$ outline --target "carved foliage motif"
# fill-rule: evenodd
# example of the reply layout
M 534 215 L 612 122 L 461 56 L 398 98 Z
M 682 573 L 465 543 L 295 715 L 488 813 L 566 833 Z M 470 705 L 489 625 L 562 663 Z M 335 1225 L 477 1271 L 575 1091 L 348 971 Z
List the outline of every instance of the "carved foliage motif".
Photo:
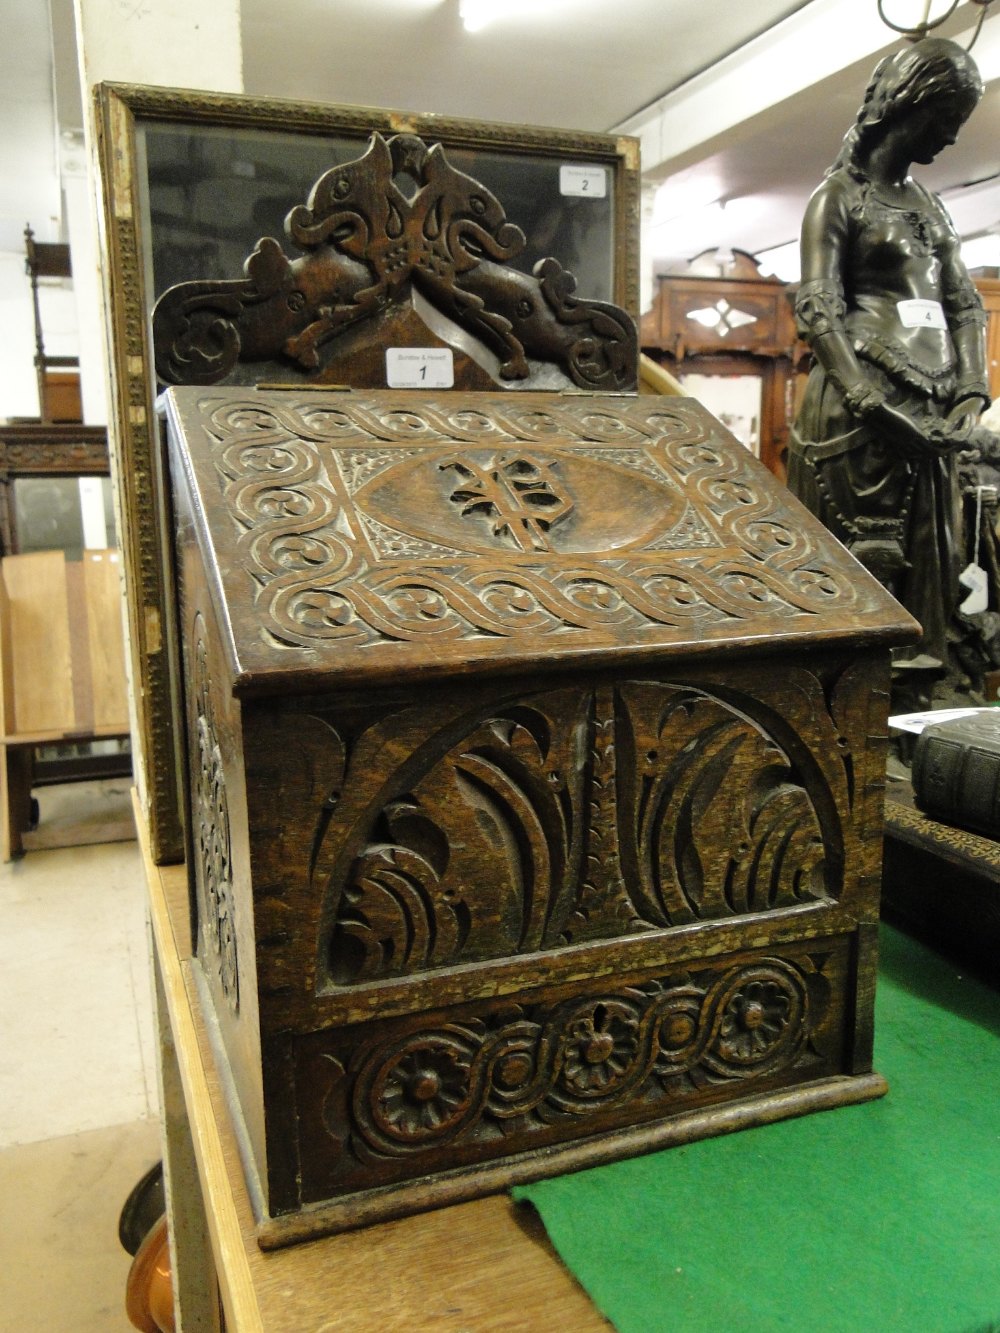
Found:
M 531 701 L 484 719 L 449 747 L 443 761 L 430 761 L 406 790 L 363 814 L 345 841 L 343 825 L 334 817 L 326 837 L 354 850 L 343 880 L 330 886 L 338 904 L 329 952 L 331 978 L 339 984 L 554 946 L 570 906 L 581 852 L 584 756 L 581 752 L 588 701 L 579 691 L 552 692 L 541 708 Z M 435 738 L 431 735 L 417 753 L 434 752 Z
M 639 853 L 636 881 L 644 919 L 663 925 L 779 908 L 824 895 L 824 851 L 817 812 L 779 745 L 748 718 L 694 688 L 655 693 L 627 685 L 625 716 L 632 725 L 621 768 L 632 789 L 633 845 Z
M 153 332 L 157 373 L 165 383 L 211 384 L 225 378 L 240 361 L 288 360 L 300 374 L 321 371 L 321 350 L 344 330 L 375 317 L 416 291 L 463 331 L 474 336 L 498 358 L 501 381 L 528 381 L 533 372 L 528 358 L 556 365 L 580 388 L 620 390 L 635 387 L 638 337 L 630 316 L 610 303 L 577 298 L 574 278 L 552 257 L 539 261 L 531 277 L 504 266 L 525 248 L 525 233 L 507 219 L 502 205 L 480 182 L 451 166 L 440 143 L 430 146 L 412 133 L 385 138 L 375 131 L 363 156 L 327 170 L 314 184 L 307 204 L 292 208 L 285 221 L 286 234 L 303 256 L 290 261 L 275 238 L 264 237 L 246 261 L 244 279 L 184 282 L 165 292 L 153 311 Z
M 806 1059 L 818 1064 L 825 1039 L 819 1035 L 829 1020 L 829 989 L 823 957 L 791 960 L 767 956 L 748 962 L 578 995 L 560 1002 L 519 1003 L 481 1017 L 436 1022 L 399 1036 L 369 1040 L 351 1054 L 323 1056 L 326 1090 L 322 1114 L 325 1135 L 339 1148 L 339 1173 L 412 1159 L 442 1146 L 529 1146 L 533 1137 L 555 1127 L 584 1134 L 590 1121 L 662 1114 L 678 1103 L 696 1102 L 726 1083 L 765 1080 Z
M 383 642 L 437 645 L 509 638 L 601 638 L 633 631 L 720 633 L 748 622 L 865 610 L 866 590 L 817 553 L 809 528 L 792 525 L 734 452 L 708 437 L 705 418 L 681 404 L 654 411 L 642 405 L 522 404 L 517 399 L 490 400 L 487 411 L 418 398 L 280 406 L 238 399 L 201 403 L 226 504 L 241 531 L 236 561 L 254 580 L 259 614 L 278 644 L 307 647 L 334 641 L 348 648 Z
M 379 777 L 374 800 L 335 813 L 324 835 L 341 852 L 328 887 L 330 935 L 323 947 L 330 983 L 341 985 L 696 922 L 776 910 L 839 895 L 843 836 L 836 818 L 824 829 L 816 808 L 831 806 L 830 792 L 821 775 L 806 776 L 758 719 L 751 698 L 735 702 L 689 686 L 644 681 L 597 689 L 571 688 L 536 695 L 471 721 L 455 718 L 436 734 L 403 717 L 394 728 L 412 755 L 398 772 Z M 359 746 L 348 766 L 346 784 L 370 767 L 376 744 Z
M 562 493 L 555 477 L 555 464 L 523 454 L 493 456 L 484 466 L 467 456 L 444 461 L 437 464 L 442 471 L 454 469 L 461 479 L 461 485 L 450 494 L 451 501 L 459 505 L 463 515 L 482 510 L 491 520 L 491 532 L 495 537 L 507 536 L 518 550 L 550 550 L 551 546 L 546 535 L 549 528 L 572 512 L 573 502 Z
M 239 981 L 236 932 L 235 928 L 229 817 L 222 758 L 212 711 L 204 624 L 199 616 L 196 621 L 193 652 L 196 755 L 192 797 L 200 930 L 204 948 L 214 961 L 222 990 L 233 1012 L 239 1009 Z

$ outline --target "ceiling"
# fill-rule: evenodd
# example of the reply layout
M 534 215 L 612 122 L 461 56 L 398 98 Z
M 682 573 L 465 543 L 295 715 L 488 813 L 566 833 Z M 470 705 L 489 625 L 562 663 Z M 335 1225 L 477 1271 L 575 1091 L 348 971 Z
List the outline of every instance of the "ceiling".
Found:
M 878 21 L 873 0 L 547 0 L 504 0 L 502 17 L 477 32 L 465 31 L 458 7 L 470 0 L 241 0 L 245 88 L 251 94 L 351 103 L 597 131 L 623 129 L 641 136 L 644 173 L 663 185 L 648 234 L 664 266 L 718 244 L 763 252 L 794 241 L 806 199 L 835 155 L 878 55 L 898 41 Z M 24 222 L 30 220 L 41 240 L 60 236 L 59 158 L 81 123 L 73 44 L 72 0 L 7 0 L 9 22 L 0 56 L 0 252 L 21 251 Z M 944 191 L 962 234 L 986 233 L 1000 224 L 1000 11 L 988 15 L 976 52 L 991 80 L 987 97 L 958 141 L 921 179 Z M 943 34 L 967 34 L 981 7 L 963 0 Z M 885 0 L 888 13 L 904 20 L 923 11 L 926 0 Z M 932 16 L 946 7 L 946 0 L 931 0 Z

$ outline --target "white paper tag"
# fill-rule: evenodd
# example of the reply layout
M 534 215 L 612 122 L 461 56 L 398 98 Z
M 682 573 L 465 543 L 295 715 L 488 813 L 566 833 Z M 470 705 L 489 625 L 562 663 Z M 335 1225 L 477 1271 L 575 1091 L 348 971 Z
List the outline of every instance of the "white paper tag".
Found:
M 454 383 L 453 351 L 449 348 L 388 348 L 386 352 L 386 380 L 388 387 L 401 389 L 420 388 L 452 388 Z
M 996 708 L 955 708 L 894 715 L 888 718 L 889 728 L 899 731 L 919 735 L 927 725 L 964 718 L 980 713 L 996 714 Z
M 601 166 L 581 166 L 569 164 L 561 164 L 559 174 L 560 192 L 563 196 L 605 198 L 607 194 L 607 170 Z
M 943 330 L 948 328 L 942 305 L 938 301 L 927 299 L 909 299 L 897 302 L 897 308 L 902 325 L 906 328 L 924 327 Z
M 988 581 L 988 575 L 982 567 L 975 562 L 968 564 L 959 577 L 960 584 L 969 590 L 969 594 L 960 605 L 959 610 L 964 614 L 976 614 L 987 610 L 989 602 Z

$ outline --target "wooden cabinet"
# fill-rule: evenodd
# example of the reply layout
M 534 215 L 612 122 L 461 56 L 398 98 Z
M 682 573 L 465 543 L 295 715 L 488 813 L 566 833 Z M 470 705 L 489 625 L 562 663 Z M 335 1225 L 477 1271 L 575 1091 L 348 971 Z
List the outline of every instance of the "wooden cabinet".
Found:
M 704 409 L 690 399 L 533 393 L 472 394 L 179 388 L 167 392 L 187 713 L 190 856 L 198 930 L 196 970 L 256 1187 L 260 1243 L 268 1246 L 475 1196 L 518 1181 L 876 1094 L 885 1088 L 870 1066 L 889 648 L 917 629 L 887 594 Z
M 778 478 L 784 479 L 790 422 L 793 418 L 794 372 L 797 356 L 794 319 L 786 285 L 776 278 L 761 277 L 752 257 L 736 251 L 731 261 L 718 262 L 714 255 L 694 260 L 686 272 L 661 276 L 653 305 L 641 321 L 640 340 L 643 351 L 677 376 L 686 390 L 699 399 L 750 448 Z
M 987 374 L 991 397 L 996 401 L 1000 396 L 1000 277 L 975 277 L 975 284 L 983 300 L 988 319 L 986 337 L 987 341 L 986 354 Z

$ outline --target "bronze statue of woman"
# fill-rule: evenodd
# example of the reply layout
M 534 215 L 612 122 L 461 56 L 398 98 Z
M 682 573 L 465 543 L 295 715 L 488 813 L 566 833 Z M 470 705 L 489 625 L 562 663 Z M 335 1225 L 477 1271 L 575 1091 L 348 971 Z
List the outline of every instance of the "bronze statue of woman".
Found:
M 985 374 L 985 312 L 959 254 L 959 242 L 943 204 L 910 176 L 911 163 L 929 164 L 954 139 L 982 96 L 983 85 L 973 60 L 961 47 L 947 40 L 926 39 L 886 57 L 876 68 L 856 120 L 837 159 L 809 202 L 802 230 L 802 279 L 795 308 L 800 330 L 815 358 L 793 433 L 787 477 L 792 490 L 904 604 L 924 627 L 911 664 L 930 667 L 947 665 L 948 626 L 959 598 L 958 497 L 955 456 L 989 397 Z

